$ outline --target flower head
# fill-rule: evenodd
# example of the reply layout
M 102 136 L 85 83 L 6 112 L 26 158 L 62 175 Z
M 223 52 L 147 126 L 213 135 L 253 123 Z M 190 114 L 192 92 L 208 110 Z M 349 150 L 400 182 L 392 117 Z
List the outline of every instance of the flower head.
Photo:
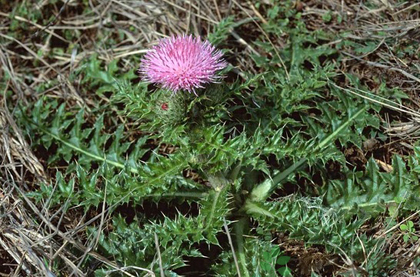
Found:
M 164 88 L 176 92 L 180 90 L 184 90 L 195 93 L 195 89 L 202 88 L 204 84 L 217 82 L 219 78 L 216 74 L 217 71 L 224 68 L 227 64 L 222 58 L 223 54 L 207 41 L 203 41 L 199 38 L 195 38 L 191 35 L 182 35 L 163 39 L 144 56 L 139 72 L 143 75 L 143 79 L 148 82 L 160 84 Z

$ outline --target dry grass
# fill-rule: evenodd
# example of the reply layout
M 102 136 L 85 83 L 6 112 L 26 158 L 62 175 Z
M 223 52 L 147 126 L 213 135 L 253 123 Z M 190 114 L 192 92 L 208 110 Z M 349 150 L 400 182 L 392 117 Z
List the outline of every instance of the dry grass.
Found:
M 191 33 L 204 36 L 222 19 L 232 15 L 236 21 L 247 20 L 240 28 L 230 30 L 231 36 L 229 41 L 231 62 L 239 72 L 257 72 L 248 58 L 250 53 L 259 54 L 252 42 L 256 34 L 265 36 L 270 42 L 280 49 L 286 38 L 272 38 L 263 33 L 258 24 L 264 24 L 264 5 L 270 1 L 260 1 L 264 4 L 259 10 L 249 1 L 160 0 L 140 1 L 129 0 L 89 1 L 90 11 L 84 14 L 78 1 L 68 0 L 51 4 L 47 1 L 34 1 L 34 9 L 42 14 L 44 20 L 54 15 L 47 25 L 14 14 L 12 10 L 18 1 L 5 4 L 0 15 L 0 37 L 3 42 L 0 46 L 1 81 L 7 73 L 11 81 L 3 83 L 2 90 L 14 92 L 9 103 L 0 98 L 0 259 L 6 262 L 0 269 L 2 275 L 23 276 L 55 276 L 50 266 L 54 260 L 61 260 L 65 265 L 61 270 L 62 276 L 87 276 L 90 272 L 82 272 L 79 268 L 85 257 L 90 256 L 99 263 L 104 263 L 128 276 L 133 276 L 112 261 L 93 251 L 98 238 L 84 238 L 86 226 L 94 225 L 103 228 L 107 223 L 108 210 L 104 207 L 90 219 L 61 210 L 50 210 L 48 203 L 35 204 L 25 195 L 42 184 L 50 184 L 52 177 L 42 158 L 33 153 L 30 145 L 13 119 L 13 106 L 19 101 L 26 103 L 32 102 L 42 96 L 59 98 L 89 109 L 97 106 L 96 96 L 81 94 L 80 80 L 70 81 L 69 76 L 85 59 L 94 54 L 106 64 L 117 58 L 122 71 L 138 67 L 135 61 L 145 50 L 159 38 L 178 33 Z M 333 31 L 348 31 L 348 38 L 357 42 L 378 38 L 378 43 L 373 50 L 362 55 L 348 51 L 343 53 L 348 57 L 342 66 L 342 71 L 357 74 L 374 92 L 379 86 L 378 77 L 386 75 L 387 86 L 399 86 L 411 96 L 410 108 L 417 110 L 419 105 L 420 80 L 417 76 L 420 62 L 416 56 L 398 58 L 396 53 L 401 45 L 420 41 L 420 15 L 418 3 L 399 4 L 395 1 L 376 0 L 367 5 L 361 1 L 316 0 L 303 3 L 297 2 L 295 8 L 302 10 L 303 18 L 312 29 L 321 28 Z M 396 144 L 409 148 L 418 134 L 419 125 L 418 117 L 401 116 L 402 126 L 389 126 Z M 398 247 L 395 256 L 415 258 L 420 252 L 417 244 L 410 248 Z M 328 13 L 338 14 L 346 19 L 342 22 L 325 23 L 321 17 Z M 42 83 L 48 83 L 55 80 L 60 80 L 56 86 L 40 92 L 35 89 Z M 408 268 L 394 276 L 419 276 L 417 271 Z M 13 21 L 21 24 L 14 30 L 15 37 L 7 33 Z M 77 33 L 77 40 L 66 39 L 66 31 Z M 388 37 L 395 38 L 396 45 L 388 45 L 384 40 Z M 118 42 L 110 48 L 103 42 L 111 39 Z M 141 272 L 154 276 L 148 269 L 136 268 Z M 50 52 L 59 47 L 73 51 Z M 119 31 L 127 36 L 123 41 L 118 39 Z M 414 51 L 420 53 L 420 47 Z

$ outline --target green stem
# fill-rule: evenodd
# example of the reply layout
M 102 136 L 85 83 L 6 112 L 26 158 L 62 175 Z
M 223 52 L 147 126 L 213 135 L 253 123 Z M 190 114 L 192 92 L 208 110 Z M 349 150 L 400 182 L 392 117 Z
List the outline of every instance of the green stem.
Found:
M 273 186 L 270 190 L 270 194 L 276 189 L 276 185 L 279 184 L 281 184 L 283 180 L 285 180 L 290 174 L 294 172 L 306 163 L 307 159 L 305 158 L 301 158 L 299 161 L 293 164 L 288 168 L 282 172 L 274 176 L 272 180 Z
M 157 193 L 153 194 L 149 194 L 143 197 L 150 197 L 154 198 L 163 197 L 172 197 L 191 198 L 204 198 L 208 196 L 208 193 L 206 192 L 177 192 L 173 193 L 165 193 L 159 194 Z
M 342 132 L 344 128 L 345 128 L 354 120 L 363 112 L 365 111 L 367 107 L 366 106 L 361 108 L 342 125 L 336 130 L 332 133 L 319 144 L 314 150 L 320 150 L 326 146 L 328 144 L 341 132 Z
M 55 134 L 40 126 L 35 123 L 40 130 L 66 146 L 73 149 L 78 152 L 91 158 L 95 160 L 110 164 L 116 167 L 121 168 L 125 168 L 125 165 L 122 163 L 110 160 L 100 156 L 94 154 L 82 148 L 76 146 L 76 145 L 72 144 L 66 140 Z M 130 167 L 130 171 L 133 173 L 138 174 L 139 172 L 137 169 Z
M 245 227 L 247 222 L 248 222 L 248 218 L 247 217 L 243 217 L 234 223 L 234 229 L 236 242 L 236 246 L 235 253 L 238 259 L 239 266 L 241 273 L 240 271 L 240 276 L 246 277 L 250 277 L 250 275 L 248 271 L 246 266 L 247 264 L 245 255 L 244 244 L 244 240 L 243 236 Z
M 211 226 L 212 228 L 212 223 L 215 212 L 217 205 L 218 200 L 221 193 L 221 190 L 216 190 L 215 193 L 213 200 L 211 211 L 209 216 L 207 220 L 207 227 L 205 227 L 205 230 L 208 230 Z
M 271 180 L 267 180 L 255 187 L 252 192 L 253 200 L 263 201 L 270 196 L 272 192 L 278 188 L 287 177 L 298 169 L 306 164 L 307 160 L 305 157 L 293 164 L 285 170 L 275 175 Z M 321 150 L 335 139 L 338 135 L 344 129 L 363 112 L 367 109 L 363 107 L 354 114 L 345 122 L 338 128 L 327 137 L 320 142 L 312 151 L 317 151 Z
M 58 135 L 40 126 L 36 123 L 29 119 L 28 120 L 32 123 L 36 125 L 40 130 L 66 146 L 73 149 L 78 152 L 89 157 L 94 160 L 95 160 L 123 169 L 128 167 L 131 172 L 135 174 L 140 174 L 140 172 L 137 168 L 129 167 L 125 164 L 121 162 L 110 160 L 105 157 L 100 156 L 92 153 L 87 150 L 77 146 L 66 140 L 62 138 Z M 189 162 L 185 161 L 176 166 L 161 174 L 157 176 L 150 180 L 150 182 L 154 182 L 161 179 L 165 176 L 167 176 L 173 173 L 179 172 L 179 171 L 187 166 Z
M 242 211 L 246 213 L 247 214 L 257 214 L 261 215 L 265 217 L 276 218 L 276 215 L 273 214 L 267 210 L 261 207 L 260 207 L 251 201 L 249 200 L 248 199 L 242 209 Z
M 212 223 L 215 212 L 221 193 L 226 186 L 228 185 L 228 181 L 226 179 L 223 175 L 219 173 L 220 174 L 210 175 L 208 176 L 208 180 L 214 190 L 212 193 L 214 193 L 214 196 L 211 211 L 207 221 L 207 225 L 206 230 L 212 226 Z

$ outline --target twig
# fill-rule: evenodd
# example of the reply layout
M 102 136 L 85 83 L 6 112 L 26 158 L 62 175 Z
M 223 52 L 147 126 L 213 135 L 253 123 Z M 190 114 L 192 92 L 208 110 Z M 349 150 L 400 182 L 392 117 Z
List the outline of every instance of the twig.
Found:
M 39 210 L 34 203 L 31 202 L 26 195 L 20 188 L 13 184 L 16 190 L 18 190 L 21 196 L 25 201 L 34 213 L 38 215 L 42 222 L 43 222 L 50 228 L 59 236 L 73 245 L 83 252 L 88 251 L 89 255 L 90 256 L 117 270 L 114 271 L 121 271 L 130 276 L 135 276 L 124 271 L 124 268 L 120 268 L 115 262 L 111 261 L 97 253 L 93 251 L 89 251 L 88 248 L 79 242 L 67 236 L 49 221 Z M 144 270 L 153 274 L 150 270 L 144 268 Z
M 125 267 L 117 268 L 113 270 L 111 270 L 104 272 L 107 274 L 104 276 L 108 276 L 111 274 L 109 273 L 118 272 L 122 272 L 127 275 L 129 276 L 133 276 L 134 277 L 134 275 L 129 274 L 125 271 L 131 269 L 135 269 L 147 272 L 148 274 L 149 275 L 155 277 L 155 274 L 151 271 L 148 269 L 136 266 L 127 266 Z
M 333 83 L 330 84 L 335 87 L 337 87 L 336 88 L 344 91 L 362 98 L 377 104 L 379 104 L 388 108 L 414 116 L 418 119 L 420 117 L 420 113 L 417 112 L 408 108 L 406 108 L 402 109 L 380 101 L 368 96 L 366 96 L 348 89 L 341 87 Z M 366 94 L 368 94 L 368 93 L 359 89 L 356 89 Z M 396 104 L 391 101 L 386 99 L 385 100 L 388 101 L 394 104 Z M 383 100 L 384 100 L 384 99 L 379 96 L 377 96 Z
M 264 35 L 269 42 L 273 48 L 274 51 L 280 62 L 282 68 L 284 69 L 286 76 L 287 79 L 290 79 L 290 76 L 286 66 L 282 58 L 281 57 L 279 52 L 276 47 L 271 40 L 268 35 L 256 20 L 253 20 L 254 23 L 258 28 Z M 237 1 L 233 0 L 233 3 L 239 7 L 243 12 L 247 14 L 249 18 L 253 18 L 252 17 Z
M 18 40 L 14 38 L 0 33 L 0 37 L 1 36 L 7 39 L 15 42 L 19 44 L 20 45 L 36 59 L 40 60 L 42 63 L 55 72 L 59 74 L 61 73 L 53 67 L 41 57 L 38 57 L 38 56 L 34 51 L 29 48 L 24 44 Z
M 157 252 L 159 265 L 160 271 L 160 273 L 161 277 L 165 277 L 163 269 L 163 267 L 161 255 L 159 243 L 158 237 L 156 233 L 154 233 L 155 243 L 156 248 Z
M 229 244 L 230 245 L 233 257 L 236 269 L 238 273 L 238 277 L 241 277 L 241 273 L 238 261 L 236 256 L 235 251 L 232 240 L 225 218 L 223 219 L 224 223 L 223 225 L 227 235 Z
M 30 24 L 40 29 L 44 30 L 48 33 L 57 38 L 63 41 L 68 42 L 68 40 L 67 40 L 61 36 L 50 30 L 46 29 L 41 25 L 37 24 L 37 23 L 27 19 L 20 16 L 14 16 L 14 20 L 15 18 L 16 20 Z M 11 14 L 0 12 L 0 16 L 9 17 L 10 15 Z M 36 34 L 32 35 L 35 36 L 35 35 Z
M 43 29 L 39 30 L 32 35 L 31 35 L 30 39 L 32 40 L 34 37 L 38 36 L 39 32 L 43 31 L 47 29 L 57 21 L 61 14 L 63 12 L 69 1 L 70 0 L 66 0 L 66 1 L 60 9 L 58 13 L 52 21 L 46 25 Z
M 364 60 L 349 53 L 345 52 L 342 53 L 351 57 L 367 64 L 373 66 L 380 68 L 388 69 L 388 70 L 400 72 L 401 73 L 407 77 L 416 81 L 420 83 L 420 79 L 413 75 L 399 68 L 389 66 L 381 64 L 382 63 L 373 62 Z
M 407 221 L 414 217 L 420 213 L 420 211 L 417 211 L 406 218 L 391 228 L 389 229 L 378 237 L 384 237 L 389 233 L 396 229 L 398 229 L 401 224 L 403 224 Z

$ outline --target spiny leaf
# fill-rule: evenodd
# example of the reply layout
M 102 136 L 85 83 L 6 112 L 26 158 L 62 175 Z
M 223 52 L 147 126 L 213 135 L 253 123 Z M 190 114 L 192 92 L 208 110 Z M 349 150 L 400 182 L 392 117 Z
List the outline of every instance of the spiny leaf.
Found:
M 418 198 L 415 192 L 420 186 L 418 179 L 407 170 L 405 164 L 400 157 L 395 156 L 392 165 L 394 171 L 390 173 L 380 172 L 376 163 L 372 158 L 369 160 L 364 173 L 348 171 L 344 180 L 333 180 L 325 187 L 326 199 L 326 203 L 335 207 L 349 210 L 354 209 L 361 209 L 364 213 L 374 214 L 383 211 L 389 204 L 398 203 L 402 201 L 406 202 L 407 207 L 412 207 L 415 203 L 418 207 Z

